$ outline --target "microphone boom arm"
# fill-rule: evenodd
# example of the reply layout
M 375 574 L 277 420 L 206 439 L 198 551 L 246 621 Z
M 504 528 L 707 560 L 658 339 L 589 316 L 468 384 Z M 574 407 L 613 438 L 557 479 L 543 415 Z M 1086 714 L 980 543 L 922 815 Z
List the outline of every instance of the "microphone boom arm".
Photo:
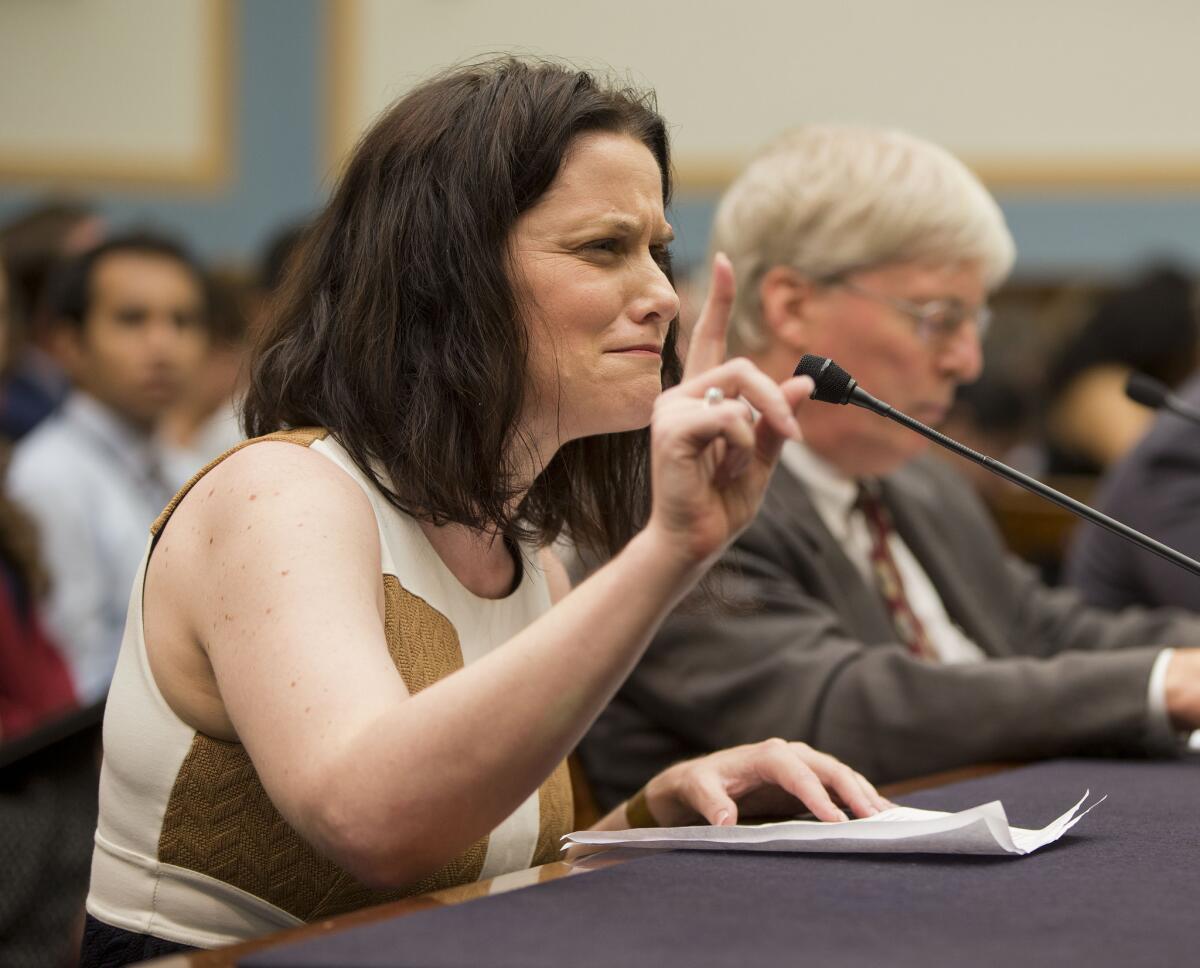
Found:
M 978 464 L 1019 486 L 1175 564 L 1200 577 L 1200 563 L 1184 554 L 1025 474 L 971 448 L 949 437 L 873 397 L 859 386 L 855 385 L 850 389 L 847 402 L 872 411 L 894 421 L 961 456 Z

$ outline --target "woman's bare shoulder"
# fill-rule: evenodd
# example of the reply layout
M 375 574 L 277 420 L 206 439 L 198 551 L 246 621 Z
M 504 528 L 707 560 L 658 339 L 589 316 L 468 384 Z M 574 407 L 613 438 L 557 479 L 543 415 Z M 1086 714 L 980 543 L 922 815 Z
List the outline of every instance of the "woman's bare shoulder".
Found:
M 319 535 L 342 536 L 364 542 L 364 550 L 376 548 L 377 530 L 371 503 L 363 489 L 347 472 L 326 457 L 306 447 L 280 441 L 263 441 L 236 451 L 212 469 L 195 484 L 176 509 L 163 536 L 164 541 L 201 547 L 219 545 L 229 550 L 300 543 L 308 547 Z
M 379 622 L 375 607 L 380 561 L 379 536 L 370 502 L 358 483 L 327 457 L 291 443 L 268 441 L 241 449 L 218 464 L 193 486 L 170 518 L 147 568 L 143 607 L 147 649 L 158 685 L 179 717 L 207 734 L 230 739 L 239 732 L 227 710 L 231 692 L 230 678 L 247 672 L 243 664 L 256 654 L 295 655 L 336 634 L 332 628 L 315 635 L 326 615 L 335 613 L 366 640 Z M 221 683 L 221 667 L 228 669 Z
M 360 511 L 370 514 L 370 503 L 361 486 L 343 469 L 333 461 L 308 447 L 281 441 L 262 441 L 236 451 L 211 470 L 194 488 L 218 513 L 262 501 L 262 505 L 251 509 L 257 511 L 278 503 L 272 498 L 281 498 L 287 505 L 298 499 L 317 503 L 304 506 L 307 515 L 318 509 L 332 513 Z

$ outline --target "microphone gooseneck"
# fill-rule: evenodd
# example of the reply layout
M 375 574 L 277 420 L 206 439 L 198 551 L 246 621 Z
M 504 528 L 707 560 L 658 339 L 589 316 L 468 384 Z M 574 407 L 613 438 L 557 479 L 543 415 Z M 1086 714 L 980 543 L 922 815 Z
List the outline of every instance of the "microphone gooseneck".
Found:
M 1199 576 L 1200 563 L 1189 557 L 1003 463 L 976 451 L 880 401 L 862 389 L 846 371 L 828 358 L 805 354 L 794 372 L 796 376 L 811 376 L 814 381 L 813 399 L 824 402 L 856 405 L 872 411 L 896 422 L 963 457 L 976 463 L 1019 486 Z M 1195 418 L 1200 422 L 1200 412 Z
M 1200 411 L 1172 393 L 1168 386 L 1144 373 L 1134 372 L 1129 375 L 1124 392 L 1130 399 L 1152 409 L 1164 409 L 1184 419 L 1200 425 Z
M 1125 392 L 1129 399 L 1152 409 L 1159 409 L 1166 404 L 1170 389 L 1164 384 L 1146 374 L 1134 371 L 1130 373 L 1126 383 Z

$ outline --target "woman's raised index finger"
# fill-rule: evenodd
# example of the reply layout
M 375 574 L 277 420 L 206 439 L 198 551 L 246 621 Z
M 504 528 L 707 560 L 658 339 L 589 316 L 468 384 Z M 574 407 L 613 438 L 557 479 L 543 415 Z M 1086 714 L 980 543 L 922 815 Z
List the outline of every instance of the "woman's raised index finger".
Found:
M 727 326 L 734 297 L 735 287 L 732 265 L 724 253 L 717 253 L 713 260 L 710 287 L 700 315 L 691 333 L 683 376 L 686 380 L 724 362 L 726 357 L 726 338 Z

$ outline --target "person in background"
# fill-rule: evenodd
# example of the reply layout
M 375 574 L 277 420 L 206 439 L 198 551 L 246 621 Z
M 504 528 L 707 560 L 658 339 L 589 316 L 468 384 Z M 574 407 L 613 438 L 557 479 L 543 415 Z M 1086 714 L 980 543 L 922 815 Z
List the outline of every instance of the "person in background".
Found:
M 103 220 L 88 203 L 69 200 L 49 200 L 38 204 L 0 227 L 0 245 L 7 254 L 11 286 L 12 319 L 6 343 L 6 365 L 0 385 L 0 435 L 16 442 L 59 406 L 69 390 L 69 379 L 52 354 L 46 302 L 48 282 L 57 263 L 99 244 L 106 230 Z
M 583 760 L 602 805 L 630 795 L 665 763 L 727 745 L 776 735 L 821 746 L 878 783 L 975 763 L 1106 752 L 1171 752 L 1180 748 L 1178 731 L 1200 725 L 1200 649 L 1169 646 L 1200 646 L 1200 619 L 1177 611 L 1091 610 L 1076 595 L 1045 587 L 1029 567 L 1008 554 L 979 498 L 947 465 L 922 456 L 930 445 L 924 437 L 858 406 L 813 405 L 798 412 L 804 439 L 787 443 L 759 514 L 716 566 L 716 583 L 729 607 L 680 609 L 665 621 L 650 648 L 582 745 Z M 833 358 L 872 394 L 929 425 L 943 422 L 957 387 L 978 377 L 989 293 L 1007 276 L 1015 249 L 999 208 L 975 176 L 947 151 L 907 134 L 873 128 L 813 125 L 788 134 L 754 160 L 724 196 L 717 214 L 712 245 L 728 253 L 741 283 L 730 323 L 730 345 L 777 381 L 787 379 L 804 353 Z
M 49 309 L 53 317 L 55 351 L 73 381 L 73 391 L 56 414 L 44 421 L 16 447 L 10 471 L 11 492 L 34 516 L 41 533 L 41 553 L 51 577 L 46 623 L 65 653 L 79 698 L 87 703 L 105 694 L 115 664 L 131 587 L 149 527 L 181 482 L 172 475 L 156 437 L 163 414 L 174 404 L 201 361 L 207 345 L 205 280 L 198 265 L 173 239 L 139 232 L 117 235 L 64 265 L 53 281 Z
M 252 332 L 257 329 L 269 310 L 272 297 L 278 290 L 308 228 L 308 220 L 286 225 L 269 237 L 253 285 L 238 276 L 213 274 L 209 282 L 211 347 L 195 379 L 188 386 L 178 404 L 163 418 L 162 437 L 173 463 L 185 478 L 244 439 L 237 404 L 245 389 Z
M 1174 388 L 1192 373 L 1197 366 L 1200 334 L 1195 306 L 1195 284 L 1183 270 L 1164 264 L 1146 271 L 1138 279 L 1107 296 L 1082 328 L 1058 352 L 1047 369 L 1045 396 L 1046 470 L 1052 474 L 1100 475 L 1128 452 L 1149 429 L 1153 413 L 1127 398 L 1124 387 L 1131 372 L 1142 372 Z
M 1096 506 L 1114 518 L 1200 561 L 1200 426 L 1163 409 L 1138 445 L 1106 473 L 1096 497 Z M 1076 530 L 1067 554 L 1066 579 L 1089 603 L 1107 608 L 1179 606 L 1200 613 L 1200 577 L 1083 521 Z M 1192 407 L 1200 409 L 1200 376 L 1194 376 L 1177 390 L 1180 398 Z
M 0 862 L 4 887 L 0 892 L 0 965 L 70 965 L 82 932 L 82 903 L 87 890 L 89 845 L 95 824 L 99 764 L 98 735 L 69 740 L 48 752 L 29 751 L 36 741 L 21 756 L 9 744 L 27 737 L 75 709 L 76 699 L 67 664 L 44 630 L 40 613 L 49 581 L 39 555 L 36 530 L 30 518 L 10 497 L 4 482 L 10 447 L 0 444 L 0 750 L 9 755 L 0 784 Z M 0 364 L 9 324 L 9 286 L 0 251 Z
M 236 403 L 240 393 L 244 390 L 249 349 L 249 312 L 254 299 L 249 286 L 239 279 L 214 273 L 209 276 L 209 347 L 195 375 L 185 385 L 176 404 L 165 413 L 160 424 L 160 437 L 176 478 L 185 480 L 209 462 L 243 439 Z
M 0 444 L 0 743 L 9 741 L 29 731 L 51 717 L 74 708 L 76 699 L 69 671 L 58 650 L 45 633 L 39 611 L 48 589 L 48 578 L 40 560 L 36 529 L 27 514 L 8 497 L 6 481 L 10 447 Z M 9 289 L 2 251 L 0 251 L 0 348 L 5 346 L 10 319 Z

